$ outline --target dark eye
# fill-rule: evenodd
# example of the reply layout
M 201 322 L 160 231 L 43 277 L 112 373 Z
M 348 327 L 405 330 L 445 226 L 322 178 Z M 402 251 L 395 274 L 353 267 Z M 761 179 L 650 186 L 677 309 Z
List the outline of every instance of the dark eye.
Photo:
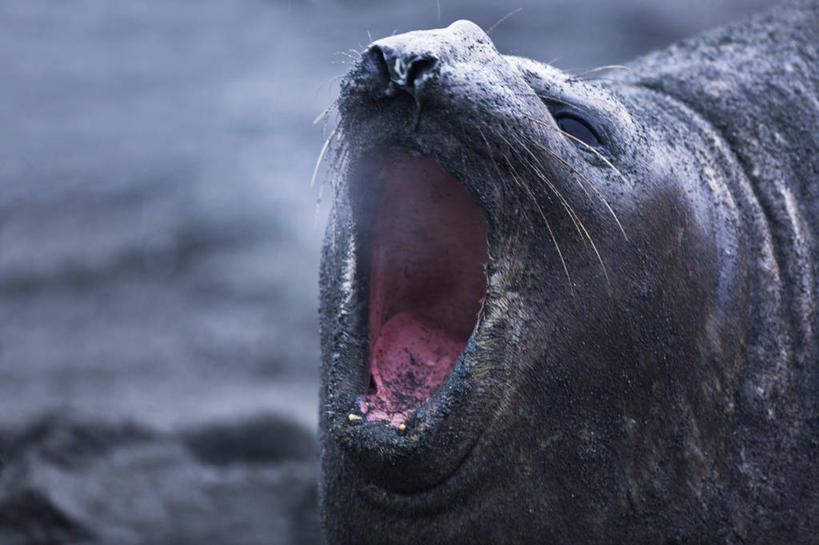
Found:
M 555 119 L 560 129 L 569 135 L 592 147 L 597 147 L 601 146 L 601 141 L 597 133 L 591 125 L 581 118 L 573 114 L 564 113 L 556 115 Z

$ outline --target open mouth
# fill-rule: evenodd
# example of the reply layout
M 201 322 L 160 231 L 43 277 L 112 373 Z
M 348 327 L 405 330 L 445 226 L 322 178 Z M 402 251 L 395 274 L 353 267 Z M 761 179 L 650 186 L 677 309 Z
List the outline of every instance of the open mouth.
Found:
M 487 228 L 483 214 L 467 188 L 430 157 L 418 157 L 402 152 L 392 152 L 378 172 L 369 200 L 371 208 L 363 230 L 369 249 L 369 327 L 368 384 L 361 400 L 361 410 L 367 420 L 385 420 L 399 429 L 413 410 L 423 405 L 450 374 L 476 325 L 486 290 Z

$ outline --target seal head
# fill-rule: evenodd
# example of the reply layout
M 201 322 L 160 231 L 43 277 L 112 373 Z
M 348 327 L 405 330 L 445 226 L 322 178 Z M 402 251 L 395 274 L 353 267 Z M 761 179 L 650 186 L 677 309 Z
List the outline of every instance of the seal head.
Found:
M 334 206 L 326 235 L 321 276 L 322 349 L 322 507 L 325 534 L 332 543 L 517 543 L 538 540 L 558 543 L 663 542 L 737 535 L 737 512 L 747 506 L 732 491 L 753 489 L 759 462 L 740 422 L 749 415 L 744 396 L 759 378 L 748 371 L 749 349 L 766 350 L 747 337 L 764 306 L 754 291 L 765 281 L 775 293 L 784 282 L 767 274 L 777 262 L 766 217 L 740 161 L 715 127 L 682 100 L 643 82 L 635 72 L 608 82 L 589 82 L 531 60 L 500 55 L 484 32 L 468 21 L 458 21 L 445 29 L 413 32 L 373 42 L 342 84 L 335 141 Z M 790 436 L 796 452 L 807 447 L 809 424 L 797 418 Z M 816 298 L 811 270 L 801 269 L 809 302 Z M 793 354 L 787 338 L 763 341 Z M 767 310 L 790 312 L 789 301 L 781 298 Z M 788 471 L 817 468 L 787 459 Z M 790 411 L 807 406 L 798 402 L 776 406 Z

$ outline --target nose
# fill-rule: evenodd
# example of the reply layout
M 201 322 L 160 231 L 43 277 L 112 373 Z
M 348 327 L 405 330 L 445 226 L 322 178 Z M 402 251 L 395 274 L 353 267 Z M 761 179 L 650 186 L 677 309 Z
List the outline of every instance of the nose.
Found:
M 463 67 L 480 71 L 484 65 L 498 58 L 499 54 L 489 38 L 479 27 L 470 21 L 460 20 L 442 29 L 415 31 L 383 38 L 371 44 L 364 52 L 355 70 L 350 75 L 350 91 L 372 93 L 379 97 L 412 96 L 419 108 L 423 100 L 441 90 L 438 84 L 462 77 Z
M 372 45 L 364 54 L 363 64 L 372 79 L 382 85 L 384 93 L 389 97 L 395 96 L 401 92 L 406 92 L 418 100 L 420 91 L 427 80 L 433 76 L 438 60 L 435 56 L 429 53 L 419 53 L 408 47 L 393 47 L 386 45 Z

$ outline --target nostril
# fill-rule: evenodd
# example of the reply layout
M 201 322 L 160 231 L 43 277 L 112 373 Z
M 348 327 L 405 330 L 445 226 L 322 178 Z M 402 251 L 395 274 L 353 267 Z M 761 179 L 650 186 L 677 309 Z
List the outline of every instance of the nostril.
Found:
M 366 74 L 384 87 L 390 82 L 390 74 L 384 54 L 379 46 L 372 46 L 366 50 L 362 56 L 362 67 Z
M 437 62 L 435 58 L 430 56 L 417 58 L 411 61 L 406 77 L 408 86 L 415 86 L 423 80 L 432 70 Z
M 403 91 L 418 99 L 417 93 L 423 81 L 429 77 L 438 62 L 437 58 L 427 53 L 422 54 L 407 52 L 384 45 L 372 45 L 362 54 L 361 65 L 363 70 L 367 77 L 389 97 Z

